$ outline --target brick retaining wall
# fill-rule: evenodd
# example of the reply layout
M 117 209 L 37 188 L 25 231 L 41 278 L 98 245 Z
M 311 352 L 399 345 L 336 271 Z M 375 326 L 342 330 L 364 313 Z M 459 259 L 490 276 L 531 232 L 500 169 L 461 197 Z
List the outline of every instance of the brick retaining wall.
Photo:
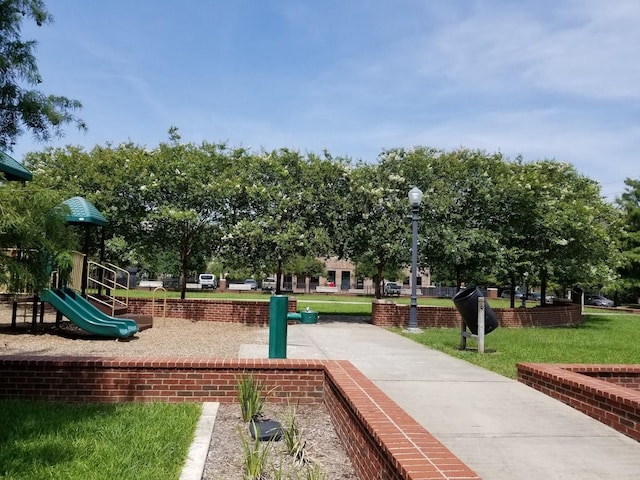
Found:
M 78 402 L 118 402 L 133 401 L 202 402 L 207 401 L 236 402 L 236 376 L 249 372 L 268 389 L 277 387 L 268 401 L 276 402 L 297 401 L 310 404 L 324 402 L 331 416 L 334 425 L 360 479 L 395 480 L 460 479 L 479 480 L 478 475 L 474 473 L 349 362 L 345 361 L 277 359 L 146 358 L 53 357 L 5 356 L 0 358 L 0 398 L 16 398 Z
M 223 322 L 228 323 L 238 323 L 265 326 L 269 322 L 269 304 L 268 296 L 266 300 L 233 300 L 211 299 L 166 299 L 166 317 L 173 318 L 182 318 L 190 320 Z M 130 298 L 128 302 L 128 313 L 158 316 L 162 316 L 163 312 L 164 300 L 157 298 L 152 313 L 152 299 Z M 297 299 L 293 297 L 288 297 L 288 311 L 294 313 L 297 309 Z
M 172 318 L 182 318 L 192 320 L 250 324 L 263 326 L 268 324 L 269 314 L 269 301 L 263 300 L 173 299 L 167 299 L 167 309 L 166 316 Z M 564 304 L 543 307 L 506 309 L 492 309 L 501 327 L 521 328 L 526 327 L 550 327 L 579 325 L 582 321 L 581 306 L 576 304 Z M 383 327 L 403 327 L 408 323 L 410 306 L 397 304 L 389 300 L 374 300 L 372 304 L 371 324 Z M 460 328 L 461 317 L 455 308 L 448 307 L 418 306 L 418 326 L 422 328 Z M 132 298 L 129 302 L 129 313 L 136 314 L 152 315 L 152 303 L 150 299 Z M 288 297 L 288 312 L 297 312 L 297 298 Z M 163 301 L 157 299 L 153 313 L 156 317 L 162 315 Z
M 564 304 L 551 306 L 528 308 L 492 308 L 500 326 L 516 328 L 527 327 L 550 327 L 579 325 L 582 321 L 580 304 Z M 372 324 L 383 327 L 402 327 L 407 325 L 410 309 L 409 305 L 398 304 L 388 300 L 374 300 L 372 304 Z M 417 312 L 418 316 L 418 328 L 460 328 L 462 318 L 455 308 L 447 307 L 418 306 Z
M 567 404 L 626 435 L 640 442 L 640 395 L 637 391 L 640 377 L 640 365 L 553 364 L 522 363 L 517 366 L 519 381 Z

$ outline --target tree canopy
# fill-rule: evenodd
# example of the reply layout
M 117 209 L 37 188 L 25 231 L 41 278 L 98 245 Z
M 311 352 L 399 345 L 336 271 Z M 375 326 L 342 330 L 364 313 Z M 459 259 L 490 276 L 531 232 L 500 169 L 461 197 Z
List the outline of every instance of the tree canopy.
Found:
M 543 289 L 579 285 L 591 287 L 612 281 L 617 259 L 619 214 L 600 197 L 597 183 L 579 174 L 572 166 L 552 160 L 529 162 L 504 159 L 501 154 L 467 149 L 444 151 L 426 147 L 383 150 L 376 163 L 353 163 L 348 159 L 284 149 L 256 152 L 214 144 L 181 143 L 176 129 L 170 130 L 170 140 L 152 149 L 130 144 L 100 146 L 88 152 L 74 146 L 27 155 L 26 163 L 36 175 L 35 184 L 72 195 L 84 196 L 108 217 L 112 231 L 108 242 L 111 256 L 158 273 L 172 267 L 185 277 L 202 269 L 208 260 L 217 259 L 222 271 L 240 271 L 260 276 L 300 271 L 297 259 L 335 256 L 353 261 L 359 268 L 379 280 L 410 265 L 411 233 L 407 193 L 415 184 L 425 193 L 419 212 L 419 269 L 429 269 L 439 284 L 516 285 L 526 271 L 531 283 Z
M 239 263 L 248 264 L 255 273 L 264 275 L 275 272 L 277 277 L 276 293 L 279 293 L 284 265 L 296 258 L 327 256 L 332 252 L 331 233 L 336 230 L 341 195 L 344 189 L 346 169 L 340 161 L 309 155 L 305 157 L 298 152 L 286 149 L 256 154 L 244 154 L 235 158 L 231 168 L 233 181 L 227 193 L 229 213 L 225 222 L 226 232 L 222 239 L 222 255 L 233 266 L 237 267 Z
M 407 220 L 408 206 L 406 195 L 408 181 L 396 172 L 395 165 L 395 151 L 382 153 L 381 161 L 376 164 L 359 164 L 351 173 L 351 184 L 348 198 L 349 203 L 345 209 L 342 228 L 338 238 L 340 250 L 346 258 L 351 259 L 359 268 L 359 272 L 367 271 L 374 280 L 376 298 L 381 298 L 381 283 L 384 278 L 384 272 L 397 270 L 409 265 L 410 253 L 410 226 Z
M 640 295 L 640 180 L 636 180 L 628 178 L 625 182 L 626 187 L 625 191 L 616 202 L 623 216 L 624 234 L 622 241 L 622 256 L 619 271 L 621 278 L 618 286 L 621 294 L 626 300 L 635 303 L 639 303 Z

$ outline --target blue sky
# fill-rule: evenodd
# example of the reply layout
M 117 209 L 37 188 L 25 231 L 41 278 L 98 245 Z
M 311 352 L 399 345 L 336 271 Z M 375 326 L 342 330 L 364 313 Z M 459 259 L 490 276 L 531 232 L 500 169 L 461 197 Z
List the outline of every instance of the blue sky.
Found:
M 87 147 L 128 141 L 152 147 L 167 139 L 169 126 L 177 125 L 184 141 L 224 142 L 257 150 L 287 147 L 320 153 L 325 147 L 334 155 L 374 161 L 383 149 L 421 145 L 445 149 L 463 147 L 501 152 L 510 158 L 522 155 L 526 161 L 549 158 L 572 163 L 581 173 L 602 183 L 602 194 L 611 200 L 623 192 L 625 177 L 640 178 L 637 154 L 640 142 L 640 2 L 636 0 L 401 0 L 390 2 L 355 0 L 298 1 L 294 0 L 118 0 L 102 1 L 48 0 L 47 5 L 56 23 L 39 28 L 24 23 L 23 38 L 38 39 L 37 59 L 44 82 L 40 90 L 80 100 L 84 104 L 79 116 L 89 124 L 86 135 L 68 127 L 66 137 L 49 145 L 79 144 Z M 25 134 L 13 151 L 14 158 L 44 147 Z

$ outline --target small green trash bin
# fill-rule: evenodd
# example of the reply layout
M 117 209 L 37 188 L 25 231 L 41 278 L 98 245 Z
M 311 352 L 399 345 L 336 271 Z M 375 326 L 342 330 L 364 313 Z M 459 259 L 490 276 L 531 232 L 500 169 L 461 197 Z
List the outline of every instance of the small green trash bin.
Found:
M 301 323 L 306 324 L 314 324 L 318 322 L 319 314 L 317 311 L 307 310 L 305 310 L 300 312 L 301 316 Z

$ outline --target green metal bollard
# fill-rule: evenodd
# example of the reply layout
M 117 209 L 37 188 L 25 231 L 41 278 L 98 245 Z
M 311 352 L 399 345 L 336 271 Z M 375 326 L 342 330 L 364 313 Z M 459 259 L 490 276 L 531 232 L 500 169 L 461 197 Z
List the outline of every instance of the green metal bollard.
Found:
M 270 297 L 269 335 L 269 358 L 286 358 L 287 328 L 288 296 L 274 295 Z

